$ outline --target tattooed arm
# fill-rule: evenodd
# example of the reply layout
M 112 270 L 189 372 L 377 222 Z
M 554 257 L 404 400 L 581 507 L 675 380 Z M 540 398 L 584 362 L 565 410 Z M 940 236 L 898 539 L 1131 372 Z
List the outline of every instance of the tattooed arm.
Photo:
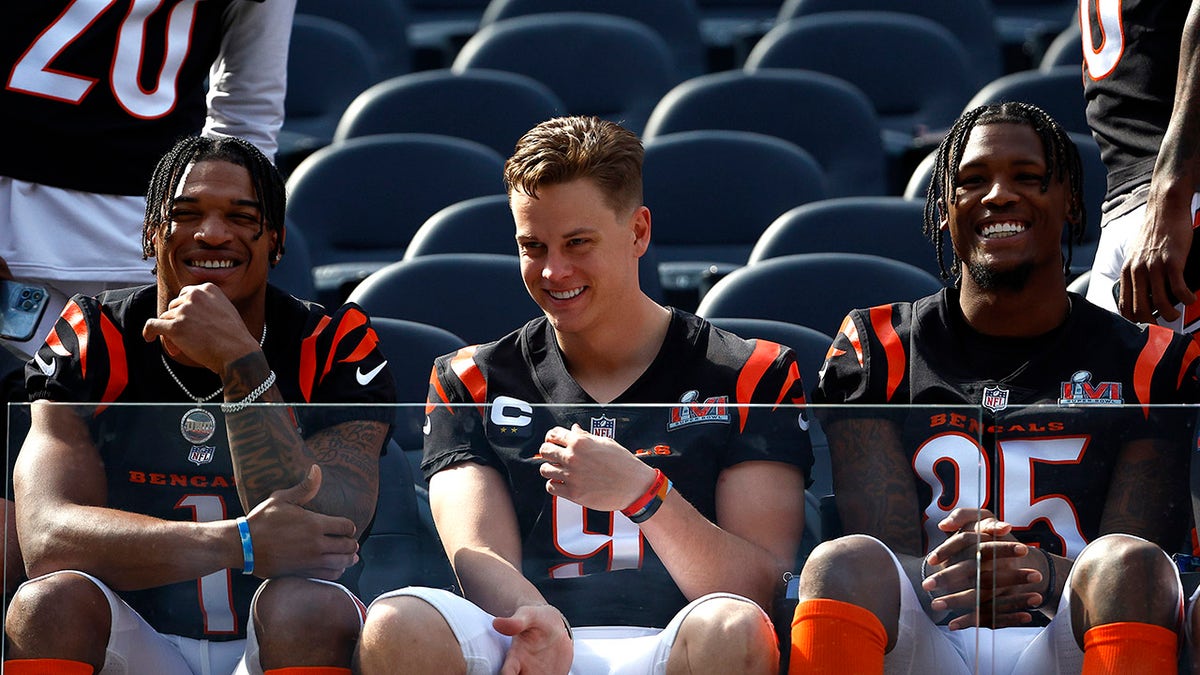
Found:
M 827 425 L 826 431 L 830 449 L 835 494 L 844 534 L 862 533 L 878 538 L 897 554 L 919 556 L 921 552 L 920 512 L 911 465 L 902 448 L 898 428 L 894 422 L 875 418 L 844 418 Z
M 313 464 L 321 465 L 322 479 L 320 490 L 308 507 L 319 512 L 351 519 L 360 533 L 373 516 L 377 496 L 379 455 L 387 433 L 387 425 L 381 422 L 362 420 L 347 421 L 322 430 L 306 439 L 300 438 L 290 408 L 275 406 L 252 406 L 226 416 L 236 481 L 243 508 L 248 511 L 276 490 L 297 485 Z M 269 377 L 269 368 L 261 352 L 253 352 L 231 363 L 223 375 L 227 402 L 241 400 Z M 277 388 L 273 386 L 258 399 L 263 402 L 284 402 Z

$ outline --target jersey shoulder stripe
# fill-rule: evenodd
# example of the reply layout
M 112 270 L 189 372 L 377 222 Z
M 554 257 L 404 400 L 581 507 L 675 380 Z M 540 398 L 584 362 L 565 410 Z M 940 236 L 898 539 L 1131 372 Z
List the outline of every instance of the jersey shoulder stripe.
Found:
M 474 358 L 478 345 L 472 345 L 458 350 L 450 362 L 451 369 L 466 388 L 472 399 L 479 405 L 484 405 L 487 400 L 487 381 Z
M 1175 333 L 1169 329 L 1155 325 L 1149 325 L 1145 337 L 1145 343 L 1138 354 L 1134 369 L 1133 380 L 1135 395 L 1143 407 L 1144 414 L 1148 417 L 1150 412 L 1148 406 L 1151 402 L 1151 386 L 1154 373 L 1171 343 Z
M 872 330 L 883 348 L 886 364 L 887 381 L 886 388 L 886 400 L 891 402 L 903 380 L 908 367 L 906 349 L 892 322 L 893 318 L 893 305 L 884 305 L 871 308 L 868 312 Z

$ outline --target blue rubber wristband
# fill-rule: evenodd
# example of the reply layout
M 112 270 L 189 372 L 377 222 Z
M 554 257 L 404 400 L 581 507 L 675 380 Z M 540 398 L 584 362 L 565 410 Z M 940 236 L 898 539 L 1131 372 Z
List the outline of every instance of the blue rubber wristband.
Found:
M 253 574 L 254 568 L 254 557 L 252 541 L 248 523 L 246 517 L 238 517 L 236 521 L 241 539 L 243 555 L 243 574 L 248 575 Z

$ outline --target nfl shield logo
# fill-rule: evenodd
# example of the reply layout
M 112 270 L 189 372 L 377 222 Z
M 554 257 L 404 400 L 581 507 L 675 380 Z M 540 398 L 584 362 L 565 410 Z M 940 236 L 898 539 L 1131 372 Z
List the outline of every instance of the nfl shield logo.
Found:
M 615 429 L 616 419 L 604 416 L 597 418 L 593 417 L 590 421 L 590 433 L 596 436 L 608 438 L 615 438 Z
M 191 450 L 188 457 L 189 461 L 197 465 L 201 465 L 209 463 L 213 460 L 215 450 L 215 446 L 192 446 Z
M 994 412 L 999 412 L 1007 407 L 1009 391 L 998 387 L 990 387 L 983 389 L 982 406 Z

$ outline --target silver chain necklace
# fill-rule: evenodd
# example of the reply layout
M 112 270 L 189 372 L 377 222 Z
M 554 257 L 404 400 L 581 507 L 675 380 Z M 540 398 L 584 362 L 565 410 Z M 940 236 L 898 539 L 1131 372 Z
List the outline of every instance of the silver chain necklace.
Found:
M 182 382 L 170 366 L 164 352 L 160 356 L 162 362 L 167 372 L 187 397 L 193 399 L 197 405 L 209 402 L 219 395 L 223 392 L 223 385 L 211 394 L 205 397 L 198 397 L 191 393 Z M 259 342 L 260 348 L 264 345 L 267 334 L 267 326 L 264 322 L 263 330 Z

